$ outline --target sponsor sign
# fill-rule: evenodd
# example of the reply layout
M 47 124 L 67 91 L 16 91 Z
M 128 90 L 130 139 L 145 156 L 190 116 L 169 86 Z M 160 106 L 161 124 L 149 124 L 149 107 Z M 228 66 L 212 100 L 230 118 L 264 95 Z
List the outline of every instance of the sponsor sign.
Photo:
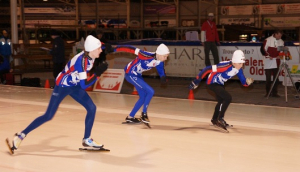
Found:
M 58 15 L 62 15 L 75 16 L 76 14 L 76 8 L 73 6 L 65 6 L 61 7 L 25 7 L 24 10 L 24 14 L 27 15 L 38 15 L 36 14 L 43 15 L 53 15 L 57 16 Z M 17 14 L 20 15 L 21 11 L 19 6 L 17 9 Z
M 75 20 L 25 20 L 25 24 L 26 28 L 34 28 L 34 25 L 39 24 L 57 25 L 59 26 L 68 25 L 76 25 L 76 24 Z
M 165 71 L 167 76 L 180 77 L 195 77 L 199 72 L 201 70 L 205 68 L 205 58 L 203 46 L 168 46 L 170 50 L 170 54 L 167 61 L 165 63 Z M 256 45 L 254 46 L 218 46 L 220 61 L 226 61 L 231 59 L 234 51 L 238 49 L 242 50 L 244 53 L 246 58 L 246 62 L 243 69 L 245 77 L 251 77 L 256 80 L 261 81 L 265 81 L 265 72 L 263 66 L 263 61 L 264 57 L 260 54 L 260 45 Z M 293 58 L 292 60 L 287 61 L 287 64 L 294 64 L 298 62 L 299 53 L 298 55 L 299 47 L 294 46 L 290 46 L 289 50 Z M 126 59 L 125 62 L 123 57 L 119 59 L 114 57 L 114 63 L 119 64 L 123 64 L 123 69 L 131 59 Z M 158 47 L 156 46 L 149 46 L 137 45 L 138 48 L 152 52 Z M 145 75 L 158 75 L 156 70 L 150 70 L 143 73 Z M 280 74 L 279 78 L 282 82 L 283 76 L 283 70 Z M 210 59 L 213 64 L 213 57 L 210 53 Z
M 147 15 L 156 14 L 154 15 L 161 14 L 174 14 L 176 12 L 176 8 L 175 5 L 145 5 L 144 8 L 144 14 Z
M 300 64 L 290 64 L 288 67 L 288 69 L 290 72 L 291 77 L 294 83 L 299 82 L 300 82 Z M 286 79 L 287 86 L 293 86 L 292 82 L 289 76 L 287 75 L 286 74 L 287 81 Z M 284 80 L 283 85 L 286 85 L 284 79 L 283 82 Z
M 266 17 L 265 19 L 264 17 L 263 27 L 266 28 L 283 27 L 299 27 L 300 25 L 300 17 Z
M 251 17 L 246 17 L 244 18 L 220 18 L 220 24 L 223 25 L 239 25 L 254 26 L 255 24 L 254 18 L 253 17 L 249 18 Z
M 120 93 L 123 84 L 124 78 L 124 70 L 120 69 L 107 69 L 99 78 L 94 85 L 93 91 L 109 92 Z
M 300 5 L 299 3 L 296 3 L 292 4 L 272 4 L 256 5 L 252 5 L 232 6 L 222 6 L 220 9 L 220 14 L 224 16 L 231 15 L 256 15 L 260 14 L 264 15 L 277 14 L 299 14 L 300 12 Z

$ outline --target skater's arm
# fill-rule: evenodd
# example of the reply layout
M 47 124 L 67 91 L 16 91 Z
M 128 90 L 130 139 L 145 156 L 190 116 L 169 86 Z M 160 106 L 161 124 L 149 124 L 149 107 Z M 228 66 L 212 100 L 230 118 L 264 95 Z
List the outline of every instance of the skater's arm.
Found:
M 162 84 L 166 84 L 167 82 L 165 71 L 164 66 L 164 62 L 160 62 L 160 64 L 156 66 L 157 71 L 160 77 L 160 79 Z
M 167 75 L 165 73 L 164 65 L 164 62 L 160 62 L 159 65 L 156 66 L 157 71 L 160 77 Z
M 244 76 L 242 68 L 241 68 L 237 74 L 238 77 L 241 83 L 244 87 L 247 87 L 251 84 L 247 84 L 245 76 Z
M 96 74 L 92 74 L 92 75 L 88 77 L 87 74 L 88 73 L 87 68 L 88 58 L 82 58 L 81 60 L 77 61 L 75 65 L 76 65 L 75 67 L 77 70 L 79 75 L 80 85 L 82 89 L 86 89 L 87 88 L 93 84 L 97 81 L 97 76 Z
M 208 74 L 212 72 L 212 66 L 207 66 L 207 67 L 200 71 L 198 75 L 197 74 L 196 79 L 193 80 L 189 86 L 189 89 L 196 89 L 200 83 L 203 78 Z
M 138 54 L 140 50 L 141 49 L 128 45 L 119 45 L 113 50 L 116 52 L 125 52 L 133 54 L 138 55 Z
M 154 57 L 155 55 L 155 53 L 144 51 L 138 48 L 128 45 L 123 45 L 121 46 L 117 46 L 115 50 L 115 52 L 125 52 L 137 55 L 138 58 L 142 60 L 147 60 Z

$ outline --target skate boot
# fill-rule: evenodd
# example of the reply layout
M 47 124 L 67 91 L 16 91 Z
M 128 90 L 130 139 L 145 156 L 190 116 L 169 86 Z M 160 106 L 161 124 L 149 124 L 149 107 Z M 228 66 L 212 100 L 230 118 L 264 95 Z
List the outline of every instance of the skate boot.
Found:
M 219 119 L 217 124 L 219 125 L 217 126 L 227 131 L 226 124 L 224 120 L 220 119 Z
M 25 137 L 26 135 L 23 133 L 16 133 L 14 139 L 13 137 L 12 146 L 8 138 L 6 139 L 6 143 L 8 147 L 10 153 L 13 154 L 14 154 L 14 150 L 18 150 L 17 149 L 20 145 L 22 141 Z
M 224 123 L 223 124 L 220 120 L 214 119 L 211 120 L 211 121 L 213 125 L 223 130 L 227 131 L 227 129 Z
M 140 124 L 141 122 L 142 121 L 138 118 L 130 117 L 126 117 L 125 119 L 126 123 L 131 124 Z
M 149 119 L 146 112 L 142 112 L 141 117 L 142 122 L 145 123 L 150 123 Z
M 233 126 L 227 123 L 224 119 L 225 118 L 222 118 L 218 120 L 225 124 L 226 128 L 233 127 Z
M 218 120 L 216 119 L 211 119 L 211 123 L 216 126 L 217 126 L 217 124 Z
M 105 145 L 99 144 L 96 142 L 91 138 L 86 138 L 82 140 L 82 145 L 85 147 L 92 147 L 97 148 L 101 148 Z
M 16 149 L 17 151 L 17 149 L 20 145 L 22 141 L 25 137 L 26 135 L 23 133 L 16 133 L 14 138 L 12 142 L 12 149 Z

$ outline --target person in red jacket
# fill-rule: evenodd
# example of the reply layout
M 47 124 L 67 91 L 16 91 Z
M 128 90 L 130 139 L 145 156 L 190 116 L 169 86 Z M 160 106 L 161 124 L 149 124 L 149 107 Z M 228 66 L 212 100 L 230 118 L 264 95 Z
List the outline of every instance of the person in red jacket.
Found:
M 214 16 L 213 12 L 208 14 L 208 19 L 202 24 L 201 31 L 201 40 L 203 47 L 204 45 L 205 57 L 205 65 L 207 66 L 211 66 L 211 63 L 209 57 L 209 53 L 211 50 L 214 60 L 214 64 L 218 64 L 219 62 L 219 58 L 218 51 L 216 43 L 219 45 L 220 45 L 219 36 L 217 31 L 216 24 L 213 22 Z

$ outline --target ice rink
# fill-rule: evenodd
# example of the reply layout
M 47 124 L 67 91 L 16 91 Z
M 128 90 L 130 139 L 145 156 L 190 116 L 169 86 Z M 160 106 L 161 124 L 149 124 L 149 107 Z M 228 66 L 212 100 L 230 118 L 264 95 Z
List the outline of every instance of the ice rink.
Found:
M 131 95 L 94 92 L 88 92 L 97 107 L 97 112 L 92 134 L 93 139 L 105 145 L 111 152 L 79 152 L 84 131 L 84 121 L 86 113 L 85 109 L 70 97 L 66 98 L 60 106 L 54 118 L 40 127 L 28 134 L 14 155 L 10 155 L 5 142 L 6 138 L 12 139 L 14 133 L 19 132 L 29 125 L 34 119 L 45 112 L 52 93 L 50 89 L 0 85 L 0 135 L 2 140 L 0 144 L 1 148 L 0 157 L 0 172 L 83 172 L 90 171 L 113 172 L 194 172 L 198 171 L 205 172 L 293 172 L 300 171 L 300 113 L 299 108 L 295 108 L 242 104 L 232 103 L 229 107 L 225 117 L 226 121 L 234 126 L 228 133 L 224 133 L 210 125 L 210 121 L 216 102 L 208 101 L 154 97 L 148 109 L 148 115 L 150 119 L 152 128 L 148 129 L 144 124 L 134 125 L 121 124 L 129 113 L 139 96 Z M 139 118 L 141 111 L 137 114 Z

